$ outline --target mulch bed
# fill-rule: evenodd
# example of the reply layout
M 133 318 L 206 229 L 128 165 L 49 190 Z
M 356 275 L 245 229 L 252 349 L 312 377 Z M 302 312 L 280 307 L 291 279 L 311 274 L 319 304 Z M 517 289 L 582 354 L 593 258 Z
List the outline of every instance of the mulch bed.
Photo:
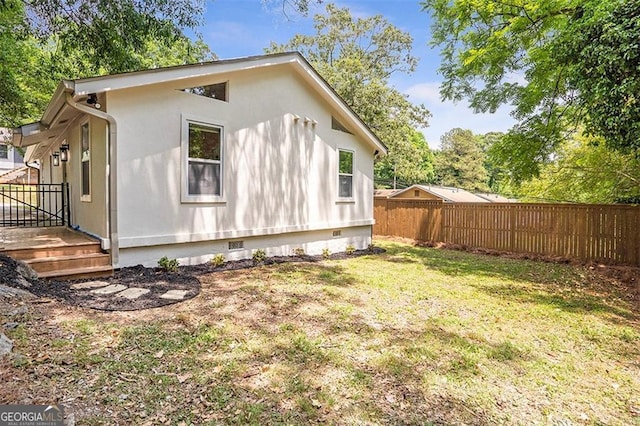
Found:
M 19 262 L 7 256 L 0 254 L 0 285 L 25 290 L 39 297 L 55 299 L 68 304 L 100 310 L 119 311 L 130 311 L 160 307 L 188 300 L 197 296 L 200 292 L 200 282 L 197 277 L 217 272 L 244 269 L 257 266 L 252 259 L 233 261 L 228 261 L 218 267 L 210 263 L 191 266 L 180 266 L 176 272 L 168 272 L 159 268 L 147 268 L 142 266 L 128 267 L 117 270 L 112 277 L 107 278 L 60 281 L 39 279 L 23 262 Z M 91 289 L 75 290 L 70 287 L 74 284 L 89 281 L 102 281 L 110 285 L 121 285 L 152 290 L 150 292 L 132 300 L 112 294 L 102 295 L 91 292 Z M 294 262 L 316 262 L 328 259 L 345 259 L 350 257 L 381 253 L 383 249 L 375 247 L 371 249 L 356 251 L 352 254 L 336 253 L 328 257 L 303 255 L 304 256 L 278 256 L 266 258 L 261 264 L 267 265 Z M 170 290 L 186 290 L 185 299 L 177 300 L 160 298 L 159 296 Z

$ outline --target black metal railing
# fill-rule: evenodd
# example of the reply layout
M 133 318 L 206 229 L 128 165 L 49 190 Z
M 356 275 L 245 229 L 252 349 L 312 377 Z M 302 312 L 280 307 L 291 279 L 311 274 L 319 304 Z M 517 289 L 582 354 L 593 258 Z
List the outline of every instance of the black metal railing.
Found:
M 5 227 L 13 226 L 22 227 L 44 227 L 68 225 L 70 216 L 69 189 L 67 182 L 62 184 L 38 184 L 34 185 L 0 184 L 0 226 Z

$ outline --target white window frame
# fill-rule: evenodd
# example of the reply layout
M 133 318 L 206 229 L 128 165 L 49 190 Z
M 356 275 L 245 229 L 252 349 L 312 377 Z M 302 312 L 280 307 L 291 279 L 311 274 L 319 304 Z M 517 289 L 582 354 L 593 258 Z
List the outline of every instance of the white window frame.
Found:
M 181 203 L 225 203 L 224 179 L 225 155 L 225 132 L 226 122 L 220 121 L 212 121 L 210 118 L 200 117 L 192 115 L 182 114 L 181 121 L 181 168 L 182 172 L 181 181 Z M 220 129 L 220 160 L 209 160 L 197 159 L 198 161 L 215 164 L 220 164 L 220 195 L 211 195 L 189 194 L 189 183 L 188 179 L 189 173 L 189 124 L 195 124 Z
M 338 148 L 337 153 L 337 190 L 338 200 L 341 201 L 351 202 L 354 200 L 355 184 L 355 168 L 356 156 L 354 150 L 342 148 Z M 340 172 L 340 152 L 350 152 L 352 155 L 352 161 L 351 174 L 345 173 Z M 345 197 L 340 196 L 340 176 L 344 176 L 351 176 L 351 196 Z
M 0 156 L 0 160 L 9 160 L 11 155 L 10 148 L 10 146 L 9 145 L 4 143 L 0 143 L 0 146 L 2 146 L 6 147 L 5 153 L 6 151 L 6 156 Z
M 92 181 L 91 177 L 92 171 L 91 150 L 92 152 L 91 133 L 91 126 L 89 120 L 85 120 L 80 123 L 79 130 L 79 149 L 80 153 L 79 157 L 80 177 L 80 188 L 81 196 L 80 198 L 81 202 L 91 202 L 91 195 Z M 83 162 L 82 130 L 85 124 L 87 128 L 88 148 L 89 156 L 88 161 L 88 194 L 84 194 L 83 181 L 84 183 L 83 168 Z

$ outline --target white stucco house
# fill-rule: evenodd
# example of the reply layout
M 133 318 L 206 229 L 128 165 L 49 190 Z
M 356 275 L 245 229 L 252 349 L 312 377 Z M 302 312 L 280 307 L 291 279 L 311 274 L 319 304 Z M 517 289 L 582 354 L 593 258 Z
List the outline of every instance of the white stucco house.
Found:
M 385 146 L 299 53 L 284 53 L 210 62 L 61 82 L 40 121 L 14 129 L 13 144 L 27 148 L 25 161 L 39 164 L 42 183 L 69 182 L 71 225 L 100 239 L 103 248 L 110 252 L 114 268 L 140 264 L 153 267 L 161 256 L 179 259 L 182 264 L 202 263 L 220 252 L 229 259 L 248 258 L 255 249 L 265 249 L 268 255 L 290 255 L 295 248 L 303 248 L 307 254 L 320 254 L 325 247 L 334 252 L 344 251 L 347 245 L 365 249 L 371 241 L 373 218 L 373 158 L 386 153 Z M 61 152 L 69 155 L 66 161 L 59 161 Z

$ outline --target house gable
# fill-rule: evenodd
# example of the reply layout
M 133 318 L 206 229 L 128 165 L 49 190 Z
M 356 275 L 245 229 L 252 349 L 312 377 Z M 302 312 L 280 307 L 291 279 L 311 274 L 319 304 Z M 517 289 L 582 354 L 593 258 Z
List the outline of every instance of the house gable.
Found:
M 330 104 L 337 112 L 343 125 L 356 133 L 381 154 L 386 154 L 387 150 L 385 146 L 371 130 L 340 97 L 333 89 L 311 66 L 302 55 L 295 52 L 249 57 L 240 59 L 224 60 L 205 63 L 172 67 L 77 80 L 73 82 L 76 96 L 88 96 L 93 93 L 107 92 L 165 83 L 175 83 L 183 86 L 183 90 L 188 88 L 192 81 L 203 80 L 215 80 L 217 75 L 219 80 L 224 80 L 223 76 L 241 71 L 268 69 L 276 66 L 287 65 L 300 76 L 310 84 L 316 94 Z

